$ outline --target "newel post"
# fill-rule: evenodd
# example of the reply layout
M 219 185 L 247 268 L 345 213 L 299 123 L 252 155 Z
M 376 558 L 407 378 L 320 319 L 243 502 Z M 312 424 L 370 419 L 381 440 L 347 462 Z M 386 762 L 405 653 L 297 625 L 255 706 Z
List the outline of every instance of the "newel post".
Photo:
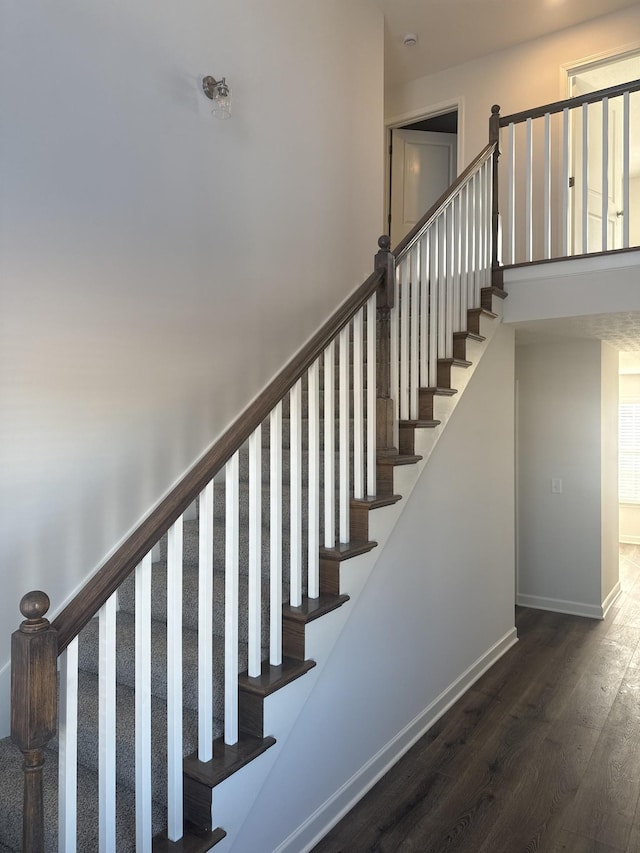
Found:
M 498 166 L 500 153 L 500 105 L 492 105 L 489 126 L 489 143 L 496 145 L 492 159 L 492 275 L 492 286 L 503 288 L 503 276 L 501 256 L 501 228 L 499 208 L 499 170 Z
M 377 453 L 382 454 L 395 452 L 393 445 L 393 404 L 390 394 L 390 310 L 394 305 L 395 265 L 395 258 L 390 249 L 390 237 L 384 234 L 378 241 L 379 250 L 375 257 L 375 270 L 382 269 L 384 276 L 377 292 L 377 418 Z
M 11 679 L 11 738 L 24 755 L 23 853 L 44 853 L 43 768 L 45 747 L 55 734 L 57 722 L 57 697 L 56 676 L 58 651 L 57 634 L 45 617 L 50 605 L 49 597 L 42 591 L 34 591 L 25 595 L 20 602 L 20 610 L 25 619 L 12 636 Z

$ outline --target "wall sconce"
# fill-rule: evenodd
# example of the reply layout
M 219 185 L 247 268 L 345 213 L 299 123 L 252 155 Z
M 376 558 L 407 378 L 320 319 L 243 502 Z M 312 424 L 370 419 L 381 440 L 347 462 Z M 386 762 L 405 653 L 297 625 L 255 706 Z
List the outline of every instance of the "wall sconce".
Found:
M 203 77 L 202 85 L 205 95 L 213 102 L 212 113 L 215 117 L 222 119 L 227 119 L 231 117 L 231 90 L 223 76 L 220 81 L 210 76 Z

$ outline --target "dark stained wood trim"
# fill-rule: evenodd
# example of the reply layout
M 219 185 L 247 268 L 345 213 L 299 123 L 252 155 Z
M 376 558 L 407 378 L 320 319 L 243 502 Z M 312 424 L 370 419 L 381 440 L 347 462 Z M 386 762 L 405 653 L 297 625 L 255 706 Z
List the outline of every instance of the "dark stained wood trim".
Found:
M 447 189 L 393 251 L 397 262 L 408 251 L 439 213 L 441 208 L 445 206 L 456 194 L 460 188 L 485 160 L 492 156 L 496 147 L 495 143 L 490 143 L 483 150 L 458 177 L 454 183 Z
M 194 827 L 188 829 L 181 840 L 174 842 L 169 841 L 165 833 L 153 839 L 152 847 L 153 853 L 205 853 L 226 836 L 226 832 L 222 829 L 218 828 L 212 831 L 206 830 L 200 830 Z
M 149 515 L 118 550 L 112 555 L 52 623 L 58 634 L 58 652 L 61 653 L 115 591 L 159 539 L 196 498 L 207 484 L 224 465 L 297 381 L 322 353 L 328 344 L 377 290 L 384 278 L 384 271 L 378 269 L 348 297 L 343 304 L 243 413 L 235 421 L 209 451 L 196 463 L 185 477 Z
M 596 103 L 606 98 L 616 97 L 628 92 L 640 91 L 640 80 L 635 80 L 596 91 L 569 99 L 555 102 L 532 109 L 500 117 L 500 126 L 505 127 L 512 123 L 519 123 L 529 118 L 539 118 L 548 113 L 552 114 L 560 112 L 567 108 L 579 107 L 586 103 Z
M 193 779 L 209 788 L 213 788 L 259 756 L 276 743 L 276 739 L 272 737 L 260 738 L 241 733 L 237 743 L 231 746 L 226 744 L 223 738 L 219 738 L 214 741 L 213 751 L 214 757 L 210 762 L 199 762 L 196 752 L 184 758 L 184 767 L 185 777 Z
M 625 247 L 627 248 L 614 249 L 603 252 L 603 251 L 565 256 L 522 262 L 506 265 L 502 268 L 504 271 L 547 264 L 584 259 L 592 259 L 598 257 L 604 257 L 612 255 L 617 255 L 640 252 L 640 246 Z

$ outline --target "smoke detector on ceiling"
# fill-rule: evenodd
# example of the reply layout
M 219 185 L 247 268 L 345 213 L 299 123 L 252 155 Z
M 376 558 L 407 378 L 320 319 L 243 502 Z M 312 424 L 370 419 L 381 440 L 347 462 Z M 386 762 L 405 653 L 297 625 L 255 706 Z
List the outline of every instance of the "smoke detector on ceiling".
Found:
M 412 47 L 416 45 L 418 41 L 418 36 L 413 33 L 407 33 L 403 38 L 403 44 L 408 47 Z

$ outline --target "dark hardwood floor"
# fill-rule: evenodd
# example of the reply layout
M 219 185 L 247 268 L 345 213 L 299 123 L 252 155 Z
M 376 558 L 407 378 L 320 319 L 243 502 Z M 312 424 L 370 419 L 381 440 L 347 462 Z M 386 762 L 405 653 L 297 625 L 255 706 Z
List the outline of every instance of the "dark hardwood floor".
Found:
M 368 794 L 314 849 L 313 853 L 358 853 L 362 851 L 429 853 L 562 853 L 640 853 L 640 546 L 621 546 L 620 578 L 623 592 L 603 622 L 552 613 L 518 608 L 516 617 L 520 642 L 474 685 Z

